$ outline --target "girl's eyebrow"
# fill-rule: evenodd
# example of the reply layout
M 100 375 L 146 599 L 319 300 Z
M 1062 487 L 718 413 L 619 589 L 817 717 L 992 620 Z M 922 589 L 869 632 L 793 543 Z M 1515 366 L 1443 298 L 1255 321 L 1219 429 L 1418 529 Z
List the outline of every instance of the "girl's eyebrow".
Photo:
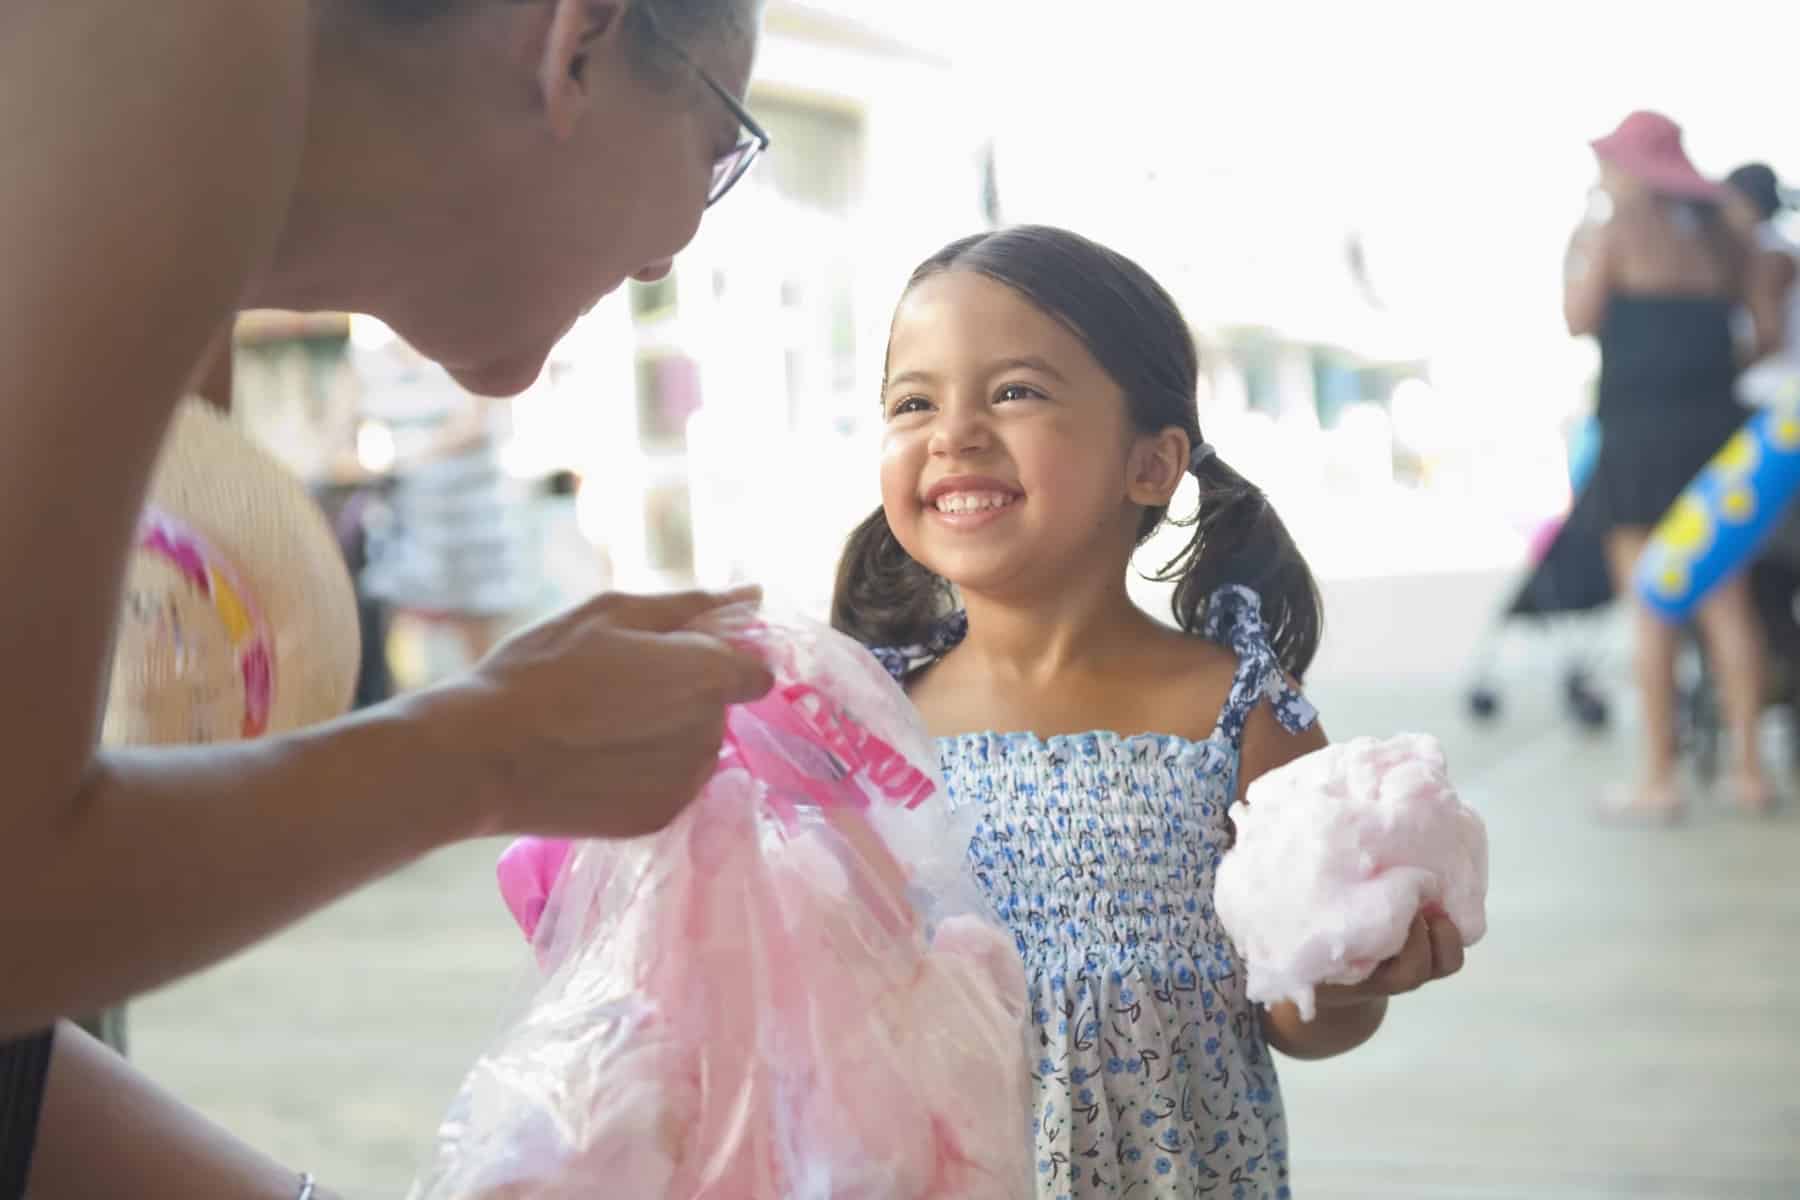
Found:
M 1060 382 L 1067 382 L 1063 374 L 1044 358 L 1032 355 L 1003 358 L 992 365 L 990 373 L 999 373 L 1010 370 L 1029 370 L 1046 376 Z
M 1027 370 L 1035 372 L 1060 382 L 1066 382 L 1065 376 L 1043 357 L 1031 355 L 1001 358 L 988 366 L 988 374 L 997 374 L 1012 370 Z M 937 381 L 937 377 L 932 373 L 921 369 L 910 369 L 890 377 L 885 384 L 886 388 L 912 384 L 929 385 Z
M 936 376 L 926 371 L 918 369 L 911 369 L 890 377 L 885 381 L 884 389 L 891 389 L 897 386 L 916 384 L 923 385 L 928 385 L 936 381 Z

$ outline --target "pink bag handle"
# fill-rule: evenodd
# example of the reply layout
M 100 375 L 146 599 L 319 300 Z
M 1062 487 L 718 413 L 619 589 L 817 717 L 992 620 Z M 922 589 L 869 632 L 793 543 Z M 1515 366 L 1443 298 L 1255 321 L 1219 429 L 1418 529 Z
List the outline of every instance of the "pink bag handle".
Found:
M 500 893 L 509 910 L 528 940 L 533 940 L 550 895 L 572 850 L 572 843 L 566 839 L 525 837 L 512 842 L 501 855 L 496 868 Z

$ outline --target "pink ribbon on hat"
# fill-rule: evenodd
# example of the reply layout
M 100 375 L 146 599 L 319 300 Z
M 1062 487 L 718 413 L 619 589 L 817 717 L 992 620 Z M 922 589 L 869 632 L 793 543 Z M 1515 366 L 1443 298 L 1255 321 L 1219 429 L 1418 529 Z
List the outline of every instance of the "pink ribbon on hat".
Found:
M 187 582 L 209 600 L 224 626 L 228 639 L 238 656 L 238 667 L 244 688 L 245 708 L 240 729 L 243 738 L 255 738 L 267 730 L 272 710 L 275 681 L 272 640 L 254 597 L 227 559 L 186 524 L 164 510 L 149 505 L 140 518 L 136 546 L 142 552 L 157 556 L 175 568 Z

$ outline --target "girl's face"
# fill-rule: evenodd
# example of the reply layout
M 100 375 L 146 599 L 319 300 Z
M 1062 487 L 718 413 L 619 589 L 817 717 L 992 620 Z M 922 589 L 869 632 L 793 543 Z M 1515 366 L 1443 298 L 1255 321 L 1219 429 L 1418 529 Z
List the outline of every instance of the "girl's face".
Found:
M 994 596 L 1067 581 L 1071 571 L 1123 571 L 1130 558 L 1144 506 L 1166 504 L 1185 469 L 1189 441 L 1178 428 L 1145 437 L 1131 428 L 1124 394 L 1072 331 L 1009 287 L 977 272 L 954 269 L 924 280 L 901 300 L 890 335 L 883 407 L 882 500 L 888 523 L 903 548 L 922 565 L 965 590 Z

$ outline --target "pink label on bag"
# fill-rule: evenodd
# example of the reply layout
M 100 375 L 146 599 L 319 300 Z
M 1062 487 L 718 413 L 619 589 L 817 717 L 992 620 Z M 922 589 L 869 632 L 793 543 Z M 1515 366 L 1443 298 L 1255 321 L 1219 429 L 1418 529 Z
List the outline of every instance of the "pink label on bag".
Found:
M 734 723 L 727 741 L 731 752 L 742 765 L 771 789 L 771 799 L 779 804 L 797 794 L 821 808 L 843 807 L 866 808 L 872 796 L 900 808 L 915 809 L 933 794 L 936 787 L 929 775 L 812 685 L 797 683 L 778 689 L 768 697 L 741 710 L 746 720 Z
M 802 682 L 783 688 L 779 693 L 841 763 L 849 777 L 862 773 L 881 795 L 900 808 L 915 809 L 936 790 L 930 778 L 893 747 L 859 723 L 817 689 Z

